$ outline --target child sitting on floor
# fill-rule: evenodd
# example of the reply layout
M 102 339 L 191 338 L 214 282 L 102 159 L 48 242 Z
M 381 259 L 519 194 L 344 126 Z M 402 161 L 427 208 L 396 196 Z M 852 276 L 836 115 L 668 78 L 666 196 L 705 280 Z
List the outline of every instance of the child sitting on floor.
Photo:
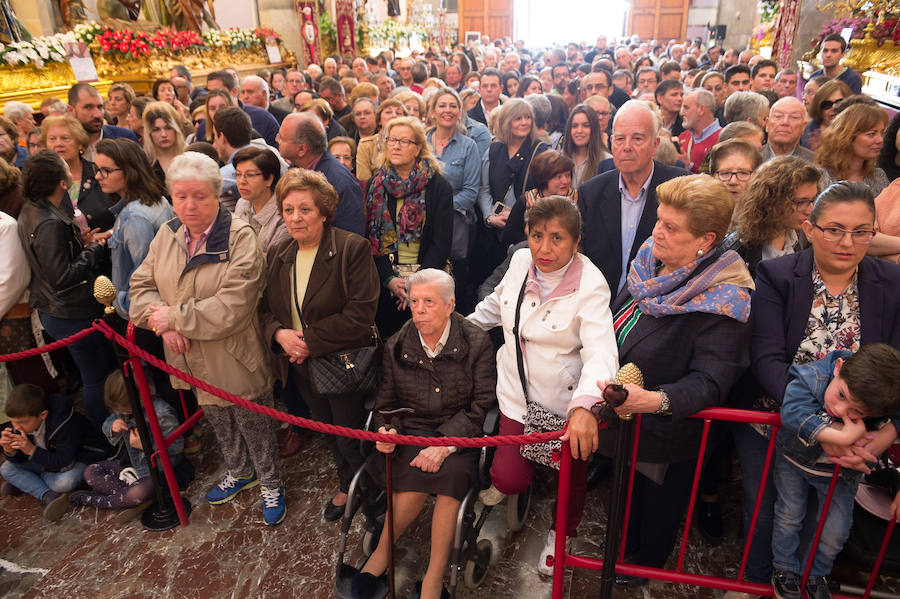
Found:
M 48 396 L 41 387 L 31 384 L 20 384 L 13 389 L 6 401 L 5 412 L 12 425 L 0 431 L 0 445 L 6 458 L 0 469 L 5 482 L 0 490 L 3 495 L 14 495 L 25 492 L 37 498 L 44 507 L 43 517 L 49 521 L 57 521 L 70 506 L 65 495 L 81 485 L 86 464 L 106 457 L 109 447 L 84 416 L 74 411 L 70 397 L 62 395 Z
M 800 548 L 800 536 L 806 515 L 810 486 L 817 492 L 819 506 L 824 504 L 834 467 L 821 444 L 849 447 L 864 437 L 867 429 L 862 419 L 880 417 L 896 412 L 900 406 L 900 352 L 884 343 L 862 346 L 856 354 L 843 350 L 834 351 L 816 362 L 792 367 L 781 410 L 782 428 L 778 434 L 774 479 L 777 495 L 772 541 L 774 574 L 772 584 L 777 599 L 801 599 L 802 566 L 799 556 L 808 556 L 808 548 Z M 835 488 L 817 549 L 806 588 L 809 598 L 826 599 L 831 597 L 827 579 L 835 558 L 841 550 L 850 532 L 854 499 L 862 472 L 842 468 Z
M 102 425 L 103 432 L 119 452 L 115 458 L 91 465 L 84 471 L 84 479 L 91 486 L 92 492 L 81 491 L 70 494 L 69 500 L 73 505 L 92 506 L 104 509 L 118 509 L 130 515 L 137 515 L 132 510 L 151 499 L 153 487 L 148 464 L 137 429 L 128 394 L 125 378 L 120 369 L 107 376 L 104 388 L 104 401 L 110 414 Z M 173 432 L 179 425 L 178 419 L 170 406 L 160 398 L 154 397 L 153 403 L 162 433 L 166 436 Z M 177 475 L 188 474 L 187 479 L 192 478 L 193 470 L 188 462 L 181 466 L 184 439 L 180 436 L 167 449 Z

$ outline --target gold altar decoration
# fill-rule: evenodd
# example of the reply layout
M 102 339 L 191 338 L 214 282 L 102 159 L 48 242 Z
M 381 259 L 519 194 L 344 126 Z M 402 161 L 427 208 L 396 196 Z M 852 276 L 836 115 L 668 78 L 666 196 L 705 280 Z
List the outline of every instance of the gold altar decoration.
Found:
M 868 18 L 868 22 L 864 28 L 862 39 L 851 39 L 848 53 L 843 63 L 860 73 L 871 70 L 894 75 L 900 75 L 900 47 L 891 39 L 878 40 L 874 34 L 877 28 L 885 23 L 886 17 L 895 19 L 900 13 L 900 0 L 821 0 L 817 0 L 817 9 L 822 12 L 832 11 L 836 19 L 855 16 Z M 816 47 L 803 57 L 811 63 L 816 60 L 819 48 Z
M 192 32 L 180 32 L 165 29 L 149 32 L 126 29 L 118 31 L 94 23 L 80 25 L 71 33 L 45 38 L 36 38 L 34 47 L 60 36 L 66 36 L 66 41 L 83 41 L 88 44 L 100 80 L 94 84 L 104 96 L 114 81 L 128 82 L 138 93 L 149 93 L 155 78 L 166 77 L 173 66 L 183 64 L 191 70 L 196 85 L 205 85 L 206 74 L 226 66 L 234 67 L 240 74 L 253 74 L 270 66 L 265 43 L 273 41 L 278 45 L 283 65 L 290 66 L 296 65 L 296 56 L 284 46 L 278 34 L 270 29 L 232 29 L 225 31 L 208 31 L 201 36 Z M 25 102 L 36 109 L 46 97 L 64 98 L 69 88 L 76 80 L 68 63 L 51 59 L 43 61 L 33 59 L 28 63 L 13 64 L 6 53 L 0 67 L 0 105 L 12 100 Z

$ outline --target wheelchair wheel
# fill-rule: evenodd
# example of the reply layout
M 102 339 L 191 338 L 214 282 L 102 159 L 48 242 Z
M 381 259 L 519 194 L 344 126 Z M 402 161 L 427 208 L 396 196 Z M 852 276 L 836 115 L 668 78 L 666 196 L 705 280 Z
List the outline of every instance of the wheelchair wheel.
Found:
M 487 576 L 492 556 L 493 546 L 490 540 L 486 539 L 480 539 L 477 543 L 475 550 L 472 556 L 466 563 L 464 575 L 464 581 L 467 587 L 474 589 L 481 585 Z
M 507 504 L 507 526 L 513 532 L 519 532 L 524 526 L 530 507 L 532 491 L 532 486 L 529 486 L 527 490 L 520 494 L 508 497 Z

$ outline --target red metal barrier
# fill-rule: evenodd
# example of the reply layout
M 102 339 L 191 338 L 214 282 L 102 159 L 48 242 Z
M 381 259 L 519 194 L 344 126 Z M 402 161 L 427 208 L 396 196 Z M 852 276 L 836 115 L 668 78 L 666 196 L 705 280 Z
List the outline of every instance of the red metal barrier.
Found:
M 697 413 L 693 417 L 704 421 L 700 448 L 691 489 L 691 497 L 687 511 L 675 571 L 624 563 L 624 540 L 627 534 L 640 434 L 640 416 L 635 421 L 635 431 L 629 465 L 630 473 L 626 491 L 627 500 L 624 519 L 622 523 L 621 546 L 616 559 L 615 573 L 681 584 L 743 592 L 754 595 L 773 596 L 771 585 L 746 582 L 743 580 L 762 501 L 762 496 L 774 456 L 775 438 L 781 424 L 779 414 L 724 408 L 712 408 Z M 772 427 L 761 479 L 737 577 L 733 579 L 683 571 L 684 558 L 689 538 L 691 519 L 707 446 L 709 429 L 712 421 L 764 424 Z M 556 539 L 552 592 L 553 599 L 562 599 L 564 595 L 564 568 L 567 566 L 602 571 L 604 560 L 566 553 L 565 527 L 560 527 Z M 557 501 L 557 522 L 567 522 L 572 457 L 567 442 L 563 442 Z M 802 580 L 804 587 L 809 574 L 815 552 L 824 526 L 840 468 L 836 464 L 831 483 L 823 505 Z M 870 597 L 896 523 L 892 520 L 888 526 L 862 599 Z M 835 594 L 836 598 L 853 599 L 857 596 Z

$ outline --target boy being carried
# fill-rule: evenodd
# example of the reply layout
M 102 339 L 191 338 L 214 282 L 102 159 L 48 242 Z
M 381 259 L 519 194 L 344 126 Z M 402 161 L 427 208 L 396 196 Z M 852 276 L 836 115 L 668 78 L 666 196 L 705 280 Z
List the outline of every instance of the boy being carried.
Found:
M 777 495 L 773 533 L 774 596 L 779 599 L 800 599 L 802 595 L 800 585 L 802 571 L 798 553 L 810 488 L 816 490 L 819 505 L 823 505 L 834 467 L 820 444 L 850 447 L 865 437 L 867 428 L 862 419 L 882 417 L 896 412 L 900 406 L 900 352 L 884 343 L 862 346 L 856 354 L 843 350 L 834 351 L 816 362 L 792 367 L 781 410 L 782 428 L 778 434 L 774 479 Z M 854 498 L 862 473 L 855 470 L 841 469 L 826 519 L 806 587 L 809 598 L 830 599 L 827 576 L 850 531 Z

